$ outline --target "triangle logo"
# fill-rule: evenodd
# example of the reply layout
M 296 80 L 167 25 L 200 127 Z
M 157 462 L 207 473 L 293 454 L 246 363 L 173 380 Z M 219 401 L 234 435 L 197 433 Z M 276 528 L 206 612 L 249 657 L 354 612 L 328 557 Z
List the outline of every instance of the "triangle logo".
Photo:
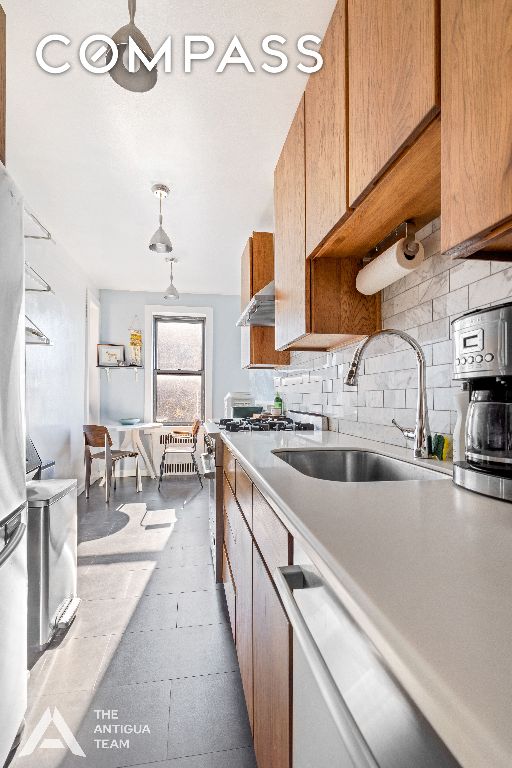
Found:
M 64 749 L 67 747 L 75 756 L 86 757 L 84 753 L 58 709 L 54 708 L 52 716 L 49 708 L 47 708 L 36 726 L 30 735 L 19 754 L 21 757 L 30 755 L 37 749 Z M 62 738 L 43 738 L 52 722 Z

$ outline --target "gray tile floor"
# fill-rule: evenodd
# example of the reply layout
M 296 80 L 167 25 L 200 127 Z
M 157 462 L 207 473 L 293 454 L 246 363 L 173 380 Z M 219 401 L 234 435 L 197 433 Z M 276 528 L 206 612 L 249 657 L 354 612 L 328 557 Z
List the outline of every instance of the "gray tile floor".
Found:
M 249 724 L 222 590 L 215 585 L 208 543 L 208 501 L 206 491 L 198 492 L 197 480 L 166 480 L 159 494 L 157 483 L 145 478 L 143 494 L 134 494 L 132 480 L 120 481 L 108 507 L 104 503 L 102 490 L 94 486 L 88 503 L 82 495 L 79 499 L 79 594 L 83 601 L 73 626 L 34 663 L 29 683 L 29 706 L 24 740 L 11 768 L 115 768 L 150 765 L 154 768 L 255 768 Z M 74 756 L 69 749 L 41 748 L 42 740 L 32 755 L 20 755 L 25 742 L 48 708 L 53 715 L 56 707 L 87 757 Z M 63 739 L 53 722 L 44 734 L 44 739 Z

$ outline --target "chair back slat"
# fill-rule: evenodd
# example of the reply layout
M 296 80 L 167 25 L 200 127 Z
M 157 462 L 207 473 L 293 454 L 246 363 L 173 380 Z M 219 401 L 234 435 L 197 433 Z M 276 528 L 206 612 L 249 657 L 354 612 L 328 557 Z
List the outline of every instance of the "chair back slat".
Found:
M 84 436 L 86 445 L 95 448 L 105 448 L 105 437 L 107 437 L 108 445 L 112 447 L 112 440 L 108 430 L 105 426 L 95 425 L 84 425 L 83 428 Z

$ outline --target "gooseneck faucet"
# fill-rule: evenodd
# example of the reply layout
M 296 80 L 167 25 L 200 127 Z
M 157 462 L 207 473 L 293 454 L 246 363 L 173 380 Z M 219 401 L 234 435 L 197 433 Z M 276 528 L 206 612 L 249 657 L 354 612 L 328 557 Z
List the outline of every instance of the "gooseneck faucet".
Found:
M 356 349 L 345 381 L 347 385 L 356 385 L 359 368 L 364 353 L 371 342 L 383 336 L 392 335 L 397 336 L 409 344 L 416 353 L 418 377 L 418 393 L 416 415 L 416 428 L 402 428 L 393 418 L 392 423 L 399 429 L 407 440 L 413 441 L 414 458 L 428 458 L 431 454 L 431 437 L 429 428 L 426 395 L 426 362 L 422 348 L 416 340 L 404 331 L 392 329 L 386 329 L 374 333 L 365 338 Z

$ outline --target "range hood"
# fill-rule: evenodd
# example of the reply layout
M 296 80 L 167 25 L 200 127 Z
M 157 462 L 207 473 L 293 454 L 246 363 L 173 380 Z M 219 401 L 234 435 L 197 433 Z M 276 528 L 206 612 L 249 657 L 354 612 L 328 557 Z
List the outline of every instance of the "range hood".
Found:
M 275 326 L 275 289 L 274 280 L 265 286 L 262 290 L 256 293 L 244 310 L 236 324 L 238 326 Z

